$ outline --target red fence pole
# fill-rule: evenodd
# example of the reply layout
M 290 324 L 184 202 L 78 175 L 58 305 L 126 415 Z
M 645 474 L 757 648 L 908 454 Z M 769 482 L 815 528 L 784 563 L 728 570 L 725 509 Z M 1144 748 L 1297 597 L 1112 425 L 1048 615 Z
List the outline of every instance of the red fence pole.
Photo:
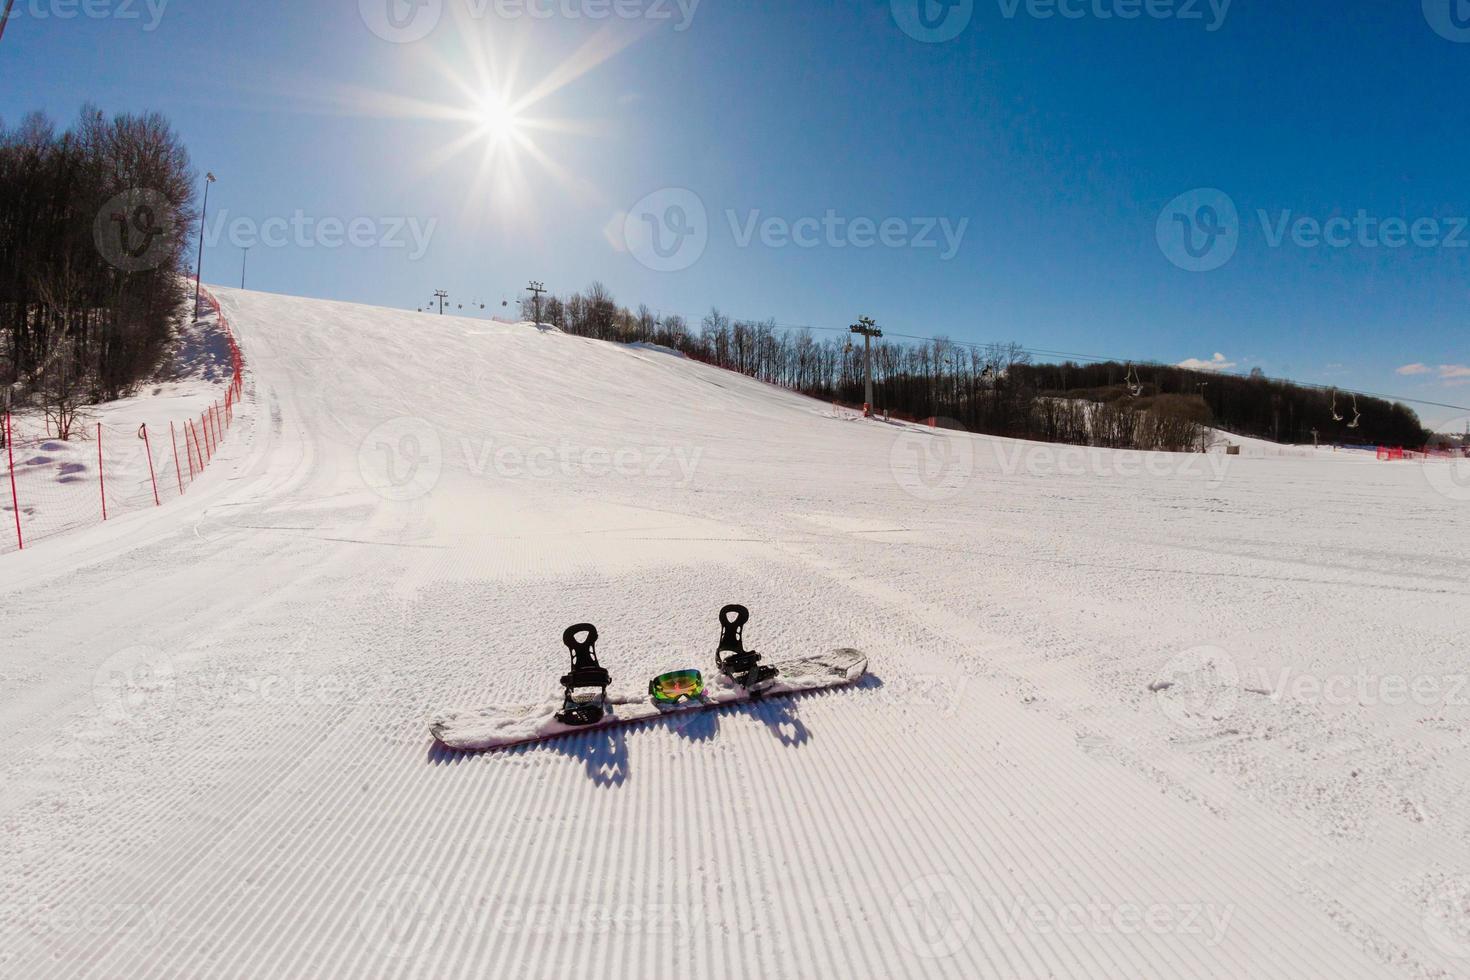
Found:
M 213 448 L 207 422 L 207 413 L 201 412 L 200 426 L 204 431 L 204 459 L 206 463 L 212 459 Z
M 13 459 L 13 433 L 11 425 L 11 416 L 7 412 L 5 421 L 6 441 L 10 479 L 17 537 L 18 549 L 23 551 L 23 539 L 20 520 Z
M 196 477 L 195 460 L 194 449 L 192 439 L 192 428 L 188 420 L 184 422 L 186 430 L 186 450 L 191 476 L 191 485 Z
M 178 487 L 181 497 L 184 491 L 181 472 L 181 466 L 178 459 L 177 448 L 177 442 L 174 423 L 171 420 L 170 425 L 171 442 L 173 450 L 173 456 L 176 468 L 176 475 L 178 482 Z
M 107 519 L 107 513 L 105 491 L 105 480 L 103 458 L 102 433 L 102 425 L 99 421 L 97 425 L 98 457 L 99 463 L 99 486 L 101 495 L 102 519 L 105 523 Z
M 161 506 L 161 502 L 158 491 L 156 478 L 153 461 L 151 455 L 151 443 L 147 434 L 146 423 L 140 426 L 140 435 L 145 443 L 145 449 L 148 460 L 150 475 L 156 506 Z

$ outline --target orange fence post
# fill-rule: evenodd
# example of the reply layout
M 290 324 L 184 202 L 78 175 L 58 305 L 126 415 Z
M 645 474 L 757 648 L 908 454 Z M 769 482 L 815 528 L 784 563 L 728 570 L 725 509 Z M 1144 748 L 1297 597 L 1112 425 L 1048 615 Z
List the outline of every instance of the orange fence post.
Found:
M 161 506 L 161 502 L 158 491 L 156 478 L 153 461 L 151 455 L 151 443 L 147 434 L 146 423 L 140 425 L 140 437 L 145 443 L 145 451 L 147 456 L 150 473 L 150 478 L 155 499 L 155 506 Z
M 170 428 L 171 442 L 173 450 L 173 456 L 176 468 L 176 474 L 180 496 L 182 496 L 184 491 L 181 472 L 181 466 L 178 459 L 177 448 L 177 442 L 174 422 L 170 420 Z
M 105 479 L 103 457 L 102 432 L 102 425 L 99 421 L 97 425 L 98 457 L 99 465 L 99 485 L 101 497 L 102 518 L 104 522 L 108 519 L 105 492 Z
M 13 458 L 13 434 L 11 422 L 11 415 L 7 412 L 5 421 L 6 443 L 11 487 L 18 547 L 19 550 L 23 550 L 23 539 L 20 519 Z

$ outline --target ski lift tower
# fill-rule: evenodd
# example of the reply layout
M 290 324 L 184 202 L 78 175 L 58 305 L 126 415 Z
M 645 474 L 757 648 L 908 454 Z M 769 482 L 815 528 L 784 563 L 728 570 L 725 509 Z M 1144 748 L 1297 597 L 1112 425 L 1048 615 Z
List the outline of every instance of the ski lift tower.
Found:
M 865 316 L 860 318 L 858 324 L 851 326 L 850 332 L 864 337 L 865 400 L 864 405 L 864 417 L 871 417 L 874 399 L 873 386 L 871 352 L 871 342 L 873 338 L 880 338 L 884 335 L 871 318 Z
M 528 291 L 533 295 L 534 315 L 538 327 L 541 322 L 541 296 L 547 292 L 543 282 L 532 280 L 528 287 Z

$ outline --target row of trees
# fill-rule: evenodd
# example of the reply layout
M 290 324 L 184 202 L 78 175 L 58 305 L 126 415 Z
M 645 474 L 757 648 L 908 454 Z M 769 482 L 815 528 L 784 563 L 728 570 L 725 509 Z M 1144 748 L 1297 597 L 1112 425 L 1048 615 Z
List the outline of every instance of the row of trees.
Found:
M 42 404 L 60 434 L 66 437 L 77 405 L 120 397 L 153 374 L 168 352 L 177 322 L 187 306 L 186 270 L 188 232 L 196 219 L 193 176 L 187 152 L 167 122 L 156 114 L 107 118 L 89 105 L 72 128 L 60 133 L 46 116 L 33 113 L 12 129 L 0 122 L 0 387 L 21 400 Z
M 1134 397 L 1145 404 L 1149 396 L 1187 397 L 1196 399 L 1208 409 L 1207 420 L 1215 426 L 1236 433 L 1289 443 L 1312 443 L 1314 436 L 1323 444 L 1358 444 L 1422 446 L 1431 438 L 1415 412 L 1404 405 L 1381 399 L 1268 379 L 1258 368 L 1246 376 L 1198 371 L 1163 365 L 1127 365 L 1110 362 L 1085 365 L 1074 364 L 1028 365 L 1019 372 L 1025 383 L 1050 394 L 1065 394 L 1100 401 Z
M 883 338 L 872 346 L 876 407 L 907 418 L 947 418 L 975 432 L 1049 442 L 1179 451 L 1203 449 L 1207 425 L 1281 442 L 1311 442 L 1314 427 L 1322 442 L 1421 445 L 1429 438 L 1414 412 L 1402 405 L 1360 396 L 1355 411 L 1352 396 L 1267 379 L 1258 371 L 1246 377 L 1172 367 L 1119 364 L 1038 364 L 1017 344 L 969 345 L 940 338 L 911 344 Z M 622 342 L 647 342 L 672 348 L 693 358 L 820 398 L 861 403 L 864 386 L 863 348 L 843 335 L 816 337 L 810 329 L 783 330 L 774 323 L 733 319 L 715 308 L 694 328 L 681 316 L 619 306 L 605 286 L 594 282 L 586 291 L 541 301 L 541 320 L 572 334 Z M 530 298 L 523 300 L 521 315 L 529 321 L 536 313 Z

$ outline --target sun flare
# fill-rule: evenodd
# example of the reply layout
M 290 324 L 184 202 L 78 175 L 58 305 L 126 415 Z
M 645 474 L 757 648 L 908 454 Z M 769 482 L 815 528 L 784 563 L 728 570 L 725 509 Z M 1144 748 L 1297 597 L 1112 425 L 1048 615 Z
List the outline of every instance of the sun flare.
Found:
M 478 108 L 478 122 L 485 137 L 493 143 L 502 143 L 512 140 L 521 133 L 522 119 L 508 100 L 499 94 L 491 92 L 481 98 Z
M 619 31 L 604 27 L 563 57 L 548 60 L 539 77 L 527 79 L 522 75 L 530 49 L 517 42 L 494 43 L 466 14 L 456 13 L 456 30 L 447 34 L 446 44 L 416 51 L 432 74 L 439 75 L 446 98 L 337 85 L 329 98 L 334 110 L 390 118 L 435 121 L 451 124 L 428 142 L 417 163 L 425 176 L 451 166 L 461 166 L 455 186 L 471 213 L 493 218 L 499 226 L 524 230 L 531 213 L 534 181 L 549 178 L 563 191 L 593 201 L 601 198 L 593 181 L 561 164 L 543 145 L 546 141 L 602 134 L 598 122 L 547 116 L 547 104 L 553 97 L 624 50 L 647 31 Z

